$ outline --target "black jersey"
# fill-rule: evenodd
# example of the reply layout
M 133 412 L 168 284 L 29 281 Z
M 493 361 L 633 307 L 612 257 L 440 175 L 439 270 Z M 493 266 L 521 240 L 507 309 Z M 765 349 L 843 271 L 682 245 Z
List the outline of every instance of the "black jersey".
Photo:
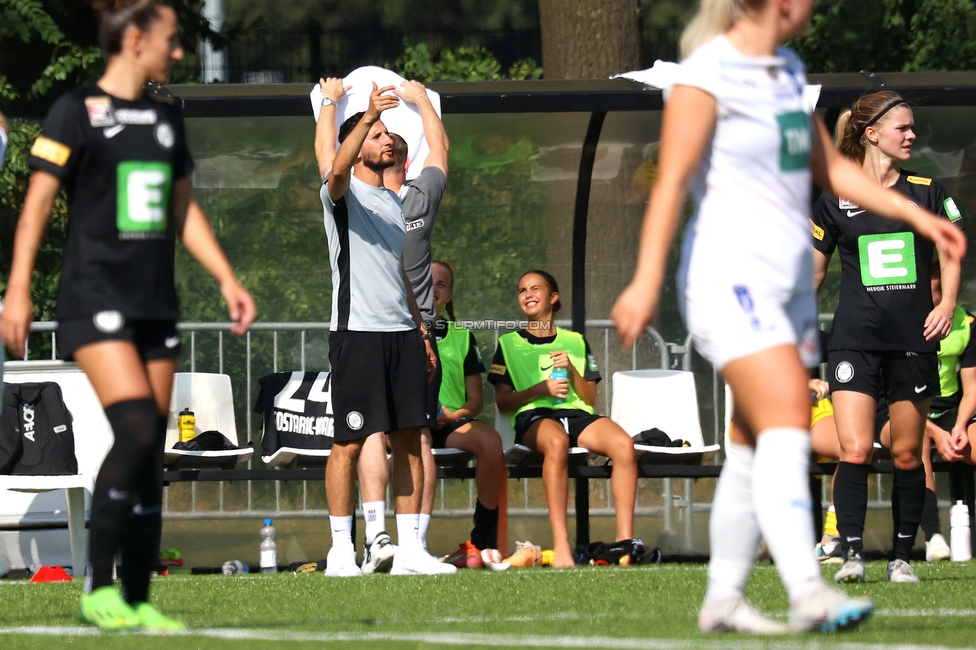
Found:
M 32 146 L 30 167 L 59 177 L 68 195 L 69 221 L 56 312 L 58 320 L 81 318 L 105 311 L 117 311 L 131 319 L 177 319 L 179 314 L 174 283 L 174 233 L 171 221 L 172 184 L 191 172 L 193 164 L 185 143 L 182 113 L 177 106 L 144 95 L 133 102 L 110 96 L 94 84 L 65 94 L 55 102 L 43 124 L 43 133 Z
M 881 350 L 935 352 L 939 349 L 939 340 L 926 341 L 923 332 L 925 319 L 933 307 L 930 283 L 934 244 L 903 224 L 874 215 L 851 202 L 824 192 L 814 206 L 812 218 L 814 248 L 828 256 L 839 247 L 842 272 L 840 296 L 828 344 L 829 350 Z M 903 170 L 893 188 L 907 196 L 918 205 L 963 227 L 961 216 L 952 199 L 938 180 Z

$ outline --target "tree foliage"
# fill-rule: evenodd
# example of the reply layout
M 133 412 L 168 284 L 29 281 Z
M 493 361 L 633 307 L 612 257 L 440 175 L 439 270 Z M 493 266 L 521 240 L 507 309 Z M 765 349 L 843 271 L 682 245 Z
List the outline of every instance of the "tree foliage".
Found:
M 834 73 L 867 70 L 880 72 L 971 69 L 976 67 L 976 8 L 971 0 L 817 0 L 810 27 L 805 35 L 794 40 L 792 44 L 806 63 L 810 72 Z
M 404 52 L 394 63 L 386 65 L 406 78 L 423 82 L 440 81 L 474 81 L 512 79 L 517 80 L 542 78 L 542 70 L 531 57 L 517 61 L 509 69 L 507 75 L 503 75 L 501 65 L 490 51 L 481 46 L 463 46 L 455 49 L 445 48 L 440 53 L 439 58 L 435 63 L 424 42 L 412 45 L 405 38 L 404 43 Z

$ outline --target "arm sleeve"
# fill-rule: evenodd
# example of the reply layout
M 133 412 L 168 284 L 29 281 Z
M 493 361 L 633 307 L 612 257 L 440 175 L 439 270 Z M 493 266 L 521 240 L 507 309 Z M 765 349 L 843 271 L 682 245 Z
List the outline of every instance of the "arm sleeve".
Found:
M 514 388 L 514 383 L 507 369 L 505 359 L 500 344 L 496 349 L 487 377 L 488 381 L 493 384 L 506 384 Z
M 934 214 L 944 216 L 961 228 L 965 230 L 965 223 L 961 213 L 954 201 L 943 184 L 936 179 L 933 179 L 932 186 L 932 205 L 927 206 Z
M 52 106 L 42 126 L 42 134 L 34 143 L 30 152 L 29 165 L 31 169 L 49 172 L 64 182 L 76 168 L 83 153 L 86 135 L 85 123 L 86 111 L 81 101 L 74 95 L 70 93 L 60 97 Z
M 463 372 L 464 376 L 480 374 L 485 370 L 482 358 L 474 336 L 473 332 L 469 332 L 469 349 L 463 364 Z
M 422 215 L 429 216 L 431 220 L 437 214 L 441 200 L 446 189 L 447 178 L 438 167 L 425 167 L 418 176 L 409 185 L 410 190 L 404 199 L 404 211 L 412 215 Z M 432 223 L 426 225 L 427 229 L 432 227 Z
M 836 198 L 824 191 L 815 203 L 811 213 L 812 243 L 815 249 L 827 255 L 831 255 L 836 248 L 837 240 L 830 213 L 831 205 L 837 202 Z
M 177 149 L 175 157 L 174 178 L 182 178 L 189 175 L 194 170 L 194 162 L 186 143 L 185 127 L 182 112 L 179 108 L 174 107 L 174 123 L 176 124 L 177 136 Z
M 588 341 L 584 339 L 586 356 L 585 363 L 585 371 L 582 378 L 587 381 L 594 381 L 598 383 L 602 380 L 602 376 L 599 371 L 597 363 L 595 358 L 591 351 Z

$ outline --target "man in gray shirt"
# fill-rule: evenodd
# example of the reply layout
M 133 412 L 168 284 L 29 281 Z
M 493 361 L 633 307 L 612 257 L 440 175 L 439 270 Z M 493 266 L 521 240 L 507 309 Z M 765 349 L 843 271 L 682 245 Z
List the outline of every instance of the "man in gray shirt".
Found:
M 328 556 L 326 574 L 343 578 L 361 574 L 352 540 L 353 486 L 355 468 L 365 440 L 375 433 L 387 433 L 393 453 L 393 488 L 397 499 L 399 547 L 392 559 L 392 573 L 445 573 L 450 571 L 426 553 L 418 537 L 420 500 L 423 477 L 420 456 L 420 427 L 430 421 L 425 409 L 426 385 L 424 362 L 432 355 L 427 332 L 402 269 L 400 255 L 406 232 L 399 198 L 383 186 L 383 170 L 393 164 L 392 141 L 379 115 L 399 102 L 395 95 L 383 95 L 394 87 L 373 88 L 368 109 L 346 120 L 339 131 L 340 150 L 334 152 L 334 105 L 345 89 L 332 80 L 323 83 L 323 109 L 316 131 L 315 148 L 324 184 L 321 191 L 333 278 L 333 297 L 329 339 L 335 433 L 331 456 L 326 469 L 326 485 L 333 545 Z M 433 370 L 433 358 L 427 364 Z
M 410 161 L 407 156 L 407 145 L 402 137 L 392 133 L 394 164 L 384 170 L 384 186 L 398 194 L 402 202 L 407 234 L 402 253 L 403 267 L 412 287 L 423 319 L 428 329 L 432 331 L 435 318 L 433 299 L 431 237 L 437 212 L 447 184 L 449 141 L 442 122 L 433 107 L 423 85 L 415 81 L 406 81 L 397 96 L 416 107 L 422 119 L 424 134 L 430 152 L 424 162 L 424 168 L 415 180 L 406 185 L 406 176 Z M 385 488 L 383 469 L 386 464 L 385 444 L 381 436 L 372 436 L 365 443 L 359 466 L 361 492 L 366 523 L 366 545 L 370 546 L 375 535 L 382 531 Z M 429 427 L 423 427 L 422 452 L 424 471 L 424 486 L 420 519 L 420 537 L 425 546 L 436 486 L 436 467 L 431 450 L 432 442 Z M 427 409 L 432 427 L 440 414 L 438 395 L 440 384 L 441 370 L 438 362 L 434 380 L 428 384 Z M 373 568 L 364 562 L 364 571 L 369 572 Z

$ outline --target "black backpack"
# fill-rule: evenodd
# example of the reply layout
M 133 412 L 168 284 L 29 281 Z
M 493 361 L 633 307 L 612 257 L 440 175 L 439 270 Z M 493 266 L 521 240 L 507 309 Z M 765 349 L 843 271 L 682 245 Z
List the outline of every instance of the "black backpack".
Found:
M 78 473 L 71 413 L 63 402 L 60 386 L 52 382 L 4 384 L 3 411 L 0 415 L 0 474 L 27 475 L 73 475 Z

